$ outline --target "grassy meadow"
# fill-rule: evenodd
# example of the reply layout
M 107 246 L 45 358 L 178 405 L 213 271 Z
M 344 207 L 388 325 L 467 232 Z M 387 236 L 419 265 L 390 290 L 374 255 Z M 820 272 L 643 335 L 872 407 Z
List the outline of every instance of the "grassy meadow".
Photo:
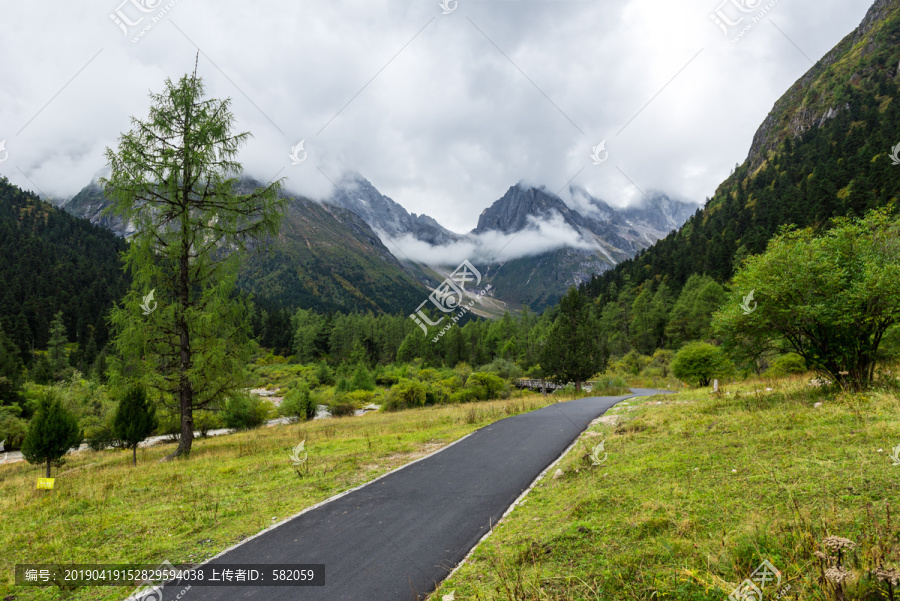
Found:
M 84 451 L 67 455 L 63 467 L 54 471 L 55 485 L 53 492 L 35 489 L 43 468 L 20 461 L 0 466 L 0 598 L 20 601 L 62 599 L 80 600 L 122 599 L 133 589 L 120 587 L 82 587 L 71 590 L 12 586 L 15 563 L 157 564 L 165 560 L 177 563 L 196 563 L 308 507 L 438 449 L 491 422 L 555 402 L 537 395 L 515 399 L 429 407 L 269 427 L 213 438 L 197 438 L 189 461 L 158 462 L 174 448 L 174 442 L 138 450 L 138 467 L 132 467 L 130 450 Z M 308 458 L 298 475 L 290 458 L 292 448 L 305 438 Z
M 548 473 L 432 598 L 453 594 L 454 600 L 635 600 L 722 601 L 766 559 L 782 572 L 782 582 L 761 588 L 766 599 L 899 599 L 900 590 L 877 577 L 876 570 L 900 568 L 900 468 L 889 456 L 900 443 L 900 403 L 895 385 L 856 395 L 809 385 L 809 375 L 770 380 L 752 380 L 724 387 L 715 395 L 708 388 L 624 401 L 588 430 L 574 448 Z M 827 536 L 849 539 L 852 548 L 835 551 L 822 543 Z M 826 570 L 839 568 L 848 572 L 838 588 L 825 577 Z M 588 456 L 600 441 L 605 441 L 600 465 L 595 466 Z M 551 477 L 559 467 L 562 477 Z

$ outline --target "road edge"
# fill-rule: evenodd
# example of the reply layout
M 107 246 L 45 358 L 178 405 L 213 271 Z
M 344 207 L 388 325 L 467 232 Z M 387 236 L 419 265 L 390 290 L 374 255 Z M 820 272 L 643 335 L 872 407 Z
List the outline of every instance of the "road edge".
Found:
M 265 528 L 252 536 L 245 538 L 198 564 L 197 567 L 202 566 L 250 541 L 263 535 L 306 513 L 374 483 L 405 468 L 439 453 L 453 446 L 471 436 L 483 428 L 492 425 L 488 424 L 444 446 L 401 466 L 395 468 L 373 479 L 352 488 L 339 493 L 306 508 Z
M 495 527 L 500 525 L 504 520 L 521 502 L 540 481 L 544 478 L 545 474 L 559 463 L 578 443 L 591 424 L 589 423 L 575 438 L 569 446 L 561 452 L 562 453 L 543 470 L 536 477 L 526 489 L 513 501 L 500 518 L 497 523 L 492 525 L 488 532 L 487 531 L 469 551 L 466 555 L 442 581 L 435 588 L 436 591 L 440 584 L 450 578 L 469 560 L 471 556 L 478 548 L 493 532 Z M 620 403 L 631 398 L 642 395 L 632 394 L 622 398 L 604 411 L 602 415 Z M 434 591 L 426 599 L 426 601 L 433 601 Z

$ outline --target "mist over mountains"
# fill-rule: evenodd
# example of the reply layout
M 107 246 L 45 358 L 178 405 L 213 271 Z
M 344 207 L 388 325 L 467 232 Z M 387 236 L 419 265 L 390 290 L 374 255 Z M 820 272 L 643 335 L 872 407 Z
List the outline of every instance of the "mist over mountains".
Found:
M 554 303 L 571 286 L 579 284 L 629 258 L 680 226 L 698 207 L 655 192 L 640 205 L 618 210 L 580 188 L 568 188 L 568 202 L 544 188 L 516 184 L 479 216 L 476 228 L 463 235 L 449 230 L 427 215 L 412 214 L 355 172 L 340 179 L 332 195 L 320 203 L 288 193 L 291 209 L 270 257 L 252 258 L 246 286 L 274 306 L 299 306 L 335 310 L 409 311 L 416 297 L 409 289 L 419 284 L 424 292 L 442 280 L 443 270 L 469 259 L 482 270 L 495 298 L 514 311 L 524 305 L 535 311 Z M 103 213 L 109 202 L 94 181 L 61 206 L 65 210 L 127 238 L 135 228 Z M 359 282 L 366 264 L 378 291 L 364 287 L 354 290 L 343 282 Z M 309 291 L 303 283 L 323 278 L 332 283 Z M 387 281 L 400 288 L 395 296 L 385 289 Z M 261 185 L 247 177 L 241 188 Z M 403 299 L 399 307 L 390 305 L 390 298 Z M 294 268 L 286 268 L 292 259 L 297 262 Z M 299 258 L 311 253 L 308 261 Z
M 318 286 L 319 293 L 306 290 L 303 282 L 337 278 L 347 282 L 360 281 L 363 266 L 374 272 L 369 279 L 390 281 L 401 290 L 393 297 L 404 301 L 394 309 L 406 311 L 417 296 L 409 291 L 418 282 L 424 292 L 441 281 L 443 269 L 470 260 L 482 270 L 495 298 L 517 311 L 523 304 L 536 311 L 556 302 L 569 286 L 578 285 L 628 259 L 681 225 L 698 207 L 655 192 L 640 205 L 618 210 L 576 186 L 567 189 L 567 201 L 546 189 L 517 184 L 479 215 L 477 227 L 464 235 L 448 230 L 430 216 L 413 214 L 381 192 L 360 174 L 352 173 L 339 180 L 333 194 L 320 203 L 290 193 L 290 210 L 278 240 L 273 246 L 274 257 L 252 258 L 247 287 L 277 306 L 298 306 L 337 310 L 390 310 L 386 303 L 391 296 L 387 291 L 356 290 L 346 298 L 336 291 L 347 286 Z M 109 204 L 97 182 L 92 182 L 62 206 L 65 210 L 126 237 L 134 232 L 133 226 L 103 214 Z M 299 259 L 299 255 L 313 253 L 322 263 L 317 266 Z M 292 258 L 300 263 L 293 269 L 285 268 Z M 242 187 L 261 185 L 249 178 Z M 333 263 L 335 252 L 342 255 L 344 260 Z M 377 268 L 370 261 L 378 257 Z
M 516 307 L 524 305 L 537 310 L 554 303 L 568 287 L 580 284 L 633 256 L 682 225 L 700 207 L 657 192 L 649 194 L 641 204 L 618 210 L 579 187 L 570 187 L 566 192 L 567 200 L 548 190 L 519 183 L 510 187 L 504 195 L 481 213 L 476 227 L 465 235 L 451 232 L 426 215 L 412 214 L 380 192 L 360 174 L 352 174 L 341 181 L 333 195 L 323 201 L 352 211 L 362 217 L 406 267 L 424 281 L 421 266 L 452 266 L 468 259 L 483 270 L 497 297 Z

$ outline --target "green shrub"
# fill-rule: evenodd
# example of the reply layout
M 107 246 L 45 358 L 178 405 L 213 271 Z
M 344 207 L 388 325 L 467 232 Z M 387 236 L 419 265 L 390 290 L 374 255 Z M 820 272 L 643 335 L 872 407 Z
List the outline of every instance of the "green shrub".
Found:
M 659 377 L 664 378 L 669 376 L 671 372 L 671 364 L 674 358 L 674 352 L 666 349 L 657 349 L 654 353 L 646 367 L 642 370 L 641 375 L 651 377 Z
M 427 390 L 426 386 L 421 382 L 412 380 L 404 379 L 390 389 L 387 395 L 385 403 L 385 409 L 390 411 L 423 406 L 426 400 Z
M 110 414 L 106 419 L 99 420 L 95 419 L 84 420 L 91 422 L 86 424 L 83 429 L 84 433 L 84 441 L 92 450 L 97 451 L 103 450 L 109 447 L 123 447 L 126 445 L 115 435 L 114 418 L 114 414 Z
M 259 427 L 265 423 L 272 409 L 271 403 L 264 401 L 258 396 L 241 391 L 234 393 L 226 398 L 222 414 L 224 423 L 228 428 L 240 430 L 253 429 Z
M 679 379 L 701 387 L 708 386 L 712 378 L 728 376 L 734 372 L 734 366 L 721 349 L 705 342 L 693 342 L 685 345 L 677 352 L 671 365 L 673 374 Z
M 327 407 L 332 416 L 336 417 L 351 416 L 355 414 L 355 406 L 343 395 L 338 395 Z
M 615 373 L 636 376 L 640 375 L 641 371 L 651 363 L 652 359 L 648 356 L 642 355 L 634 350 L 632 350 L 615 362 L 611 362 L 611 368 Z
M 590 393 L 595 396 L 616 396 L 631 393 L 627 383 L 624 378 L 617 376 L 601 376 L 592 378 L 593 385 Z
M 204 438 L 208 436 L 209 431 L 224 428 L 225 424 L 220 414 L 210 410 L 200 410 L 193 413 L 194 428 L 201 433 L 199 434 Z
M 136 466 L 136 450 L 139 443 L 146 439 L 153 430 L 157 427 L 156 408 L 149 400 L 145 388 L 138 384 L 134 384 L 121 396 L 113 421 L 113 434 L 127 446 L 132 449 L 133 462 Z
M 470 375 L 466 382 L 466 388 L 475 391 L 476 398 L 480 400 L 487 400 L 508 397 L 508 389 L 505 381 L 497 375 L 492 373 L 477 372 Z
M 260 365 L 286 364 L 288 362 L 286 358 L 279 355 L 274 355 L 271 351 L 264 357 L 256 359 L 256 364 Z
M 47 389 L 62 403 L 66 409 L 76 416 L 83 431 L 85 441 L 92 450 L 101 450 L 111 446 L 123 446 L 114 433 L 113 423 L 117 402 L 110 397 L 109 388 L 98 382 L 84 379 L 80 372 L 74 371 L 70 378 L 57 383 Z
M 21 409 L 16 405 L 10 405 L 12 406 L 0 407 L 0 441 L 5 441 L 5 449 L 20 448 L 28 428 L 27 422 L 19 417 L 21 414 Z
M 792 374 L 803 373 L 808 371 L 805 361 L 801 356 L 794 353 L 789 353 L 778 357 L 771 363 L 765 375 L 772 377 L 781 377 Z
M 451 402 L 452 395 L 457 388 L 454 384 L 447 384 L 447 380 L 443 380 L 432 384 L 428 387 L 426 394 L 426 405 L 435 404 L 445 404 Z M 451 378 L 450 381 L 454 382 L 456 378 Z
M 282 416 L 304 420 L 310 419 L 315 416 L 316 410 L 316 406 L 313 402 L 312 396 L 309 388 L 305 381 L 299 380 L 293 384 L 292 388 L 285 396 L 279 408 L 279 412 Z
M 885 332 L 878 350 L 878 357 L 883 362 L 890 362 L 900 358 L 900 326 L 893 326 Z
M 433 368 L 420 369 L 416 376 L 419 380 L 425 382 L 429 382 L 433 381 L 437 379 L 439 375 L 437 370 Z
M 408 378 L 408 366 L 404 366 L 398 367 L 394 367 L 390 369 L 386 369 L 376 376 L 375 382 L 380 386 L 390 387 L 398 383 L 403 379 Z
M 334 382 L 334 372 L 323 359 L 317 366 L 315 374 L 315 378 L 319 385 L 326 386 L 332 385 Z
M 345 394 L 343 397 L 356 406 L 361 407 L 370 403 L 376 398 L 376 392 L 365 390 L 356 390 Z
M 497 358 L 491 362 L 479 368 L 478 372 L 488 372 L 496 374 L 504 380 L 517 379 L 523 377 L 523 370 L 510 360 L 501 358 Z
M 360 362 L 355 369 L 350 382 L 350 390 L 356 390 L 373 391 L 375 388 L 375 381 L 368 369 Z
M 453 369 L 456 375 L 464 381 L 473 371 L 471 367 L 465 362 L 459 362 Z
M 448 400 L 451 403 L 464 403 L 479 400 L 478 391 L 473 388 L 464 388 L 451 394 Z

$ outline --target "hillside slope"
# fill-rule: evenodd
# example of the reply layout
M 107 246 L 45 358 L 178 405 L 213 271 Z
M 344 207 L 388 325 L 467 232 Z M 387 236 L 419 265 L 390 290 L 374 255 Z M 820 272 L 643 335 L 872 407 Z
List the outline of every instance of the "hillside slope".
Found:
M 409 275 L 372 230 L 359 216 L 345 209 L 318 203 L 302 197 L 290 196 L 290 202 L 277 239 L 267 252 L 252 255 L 242 270 L 242 287 L 254 294 L 258 303 L 265 308 L 299 308 L 344 312 L 367 311 L 391 314 L 409 314 L 428 296 L 428 290 Z
M 286 194 L 290 201 L 280 232 L 267 252 L 251 254 L 243 267 L 239 285 L 254 295 L 257 304 L 266 309 L 298 308 L 345 312 L 370 311 L 377 313 L 408 314 L 428 295 L 428 289 L 407 273 L 368 225 L 354 213 L 335 206 L 323 205 L 299 196 Z M 121 236 L 129 236 L 135 231 L 131 225 L 102 214 L 109 203 L 96 183 L 91 183 L 63 206 L 66 211 L 104 227 Z M 262 184 L 247 178 L 241 184 L 241 190 L 245 192 Z
M 784 223 L 824 228 L 832 217 L 862 214 L 870 209 L 886 205 L 900 197 L 900 166 L 892 165 L 891 149 L 900 141 L 900 14 L 900 0 L 877 0 L 861 24 L 784 94 L 756 133 L 747 159 L 717 190 L 713 198 L 681 228 L 639 255 L 594 279 L 583 288 L 593 296 L 601 296 L 604 304 L 625 286 L 636 287 L 646 282 L 664 281 L 679 289 L 692 273 L 707 274 L 721 282 L 727 281 L 745 256 L 763 252 L 768 241 Z
M 0 280 L 0 323 L 3 329 L 24 353 L 34 348 L 46 348 L 49 337 L 49 325 L 57 311 L 62 311 L 68 338 L 84 350 L 93 336 L 95 348 L 101 348 L 109 336 L 104 314 L 123 293 L 129 284 L 118 254 L 125 249 L 125 242 L 111 232 L 70 215 L 39 199 L 37 195 L 21 189 L 0 177 Z

